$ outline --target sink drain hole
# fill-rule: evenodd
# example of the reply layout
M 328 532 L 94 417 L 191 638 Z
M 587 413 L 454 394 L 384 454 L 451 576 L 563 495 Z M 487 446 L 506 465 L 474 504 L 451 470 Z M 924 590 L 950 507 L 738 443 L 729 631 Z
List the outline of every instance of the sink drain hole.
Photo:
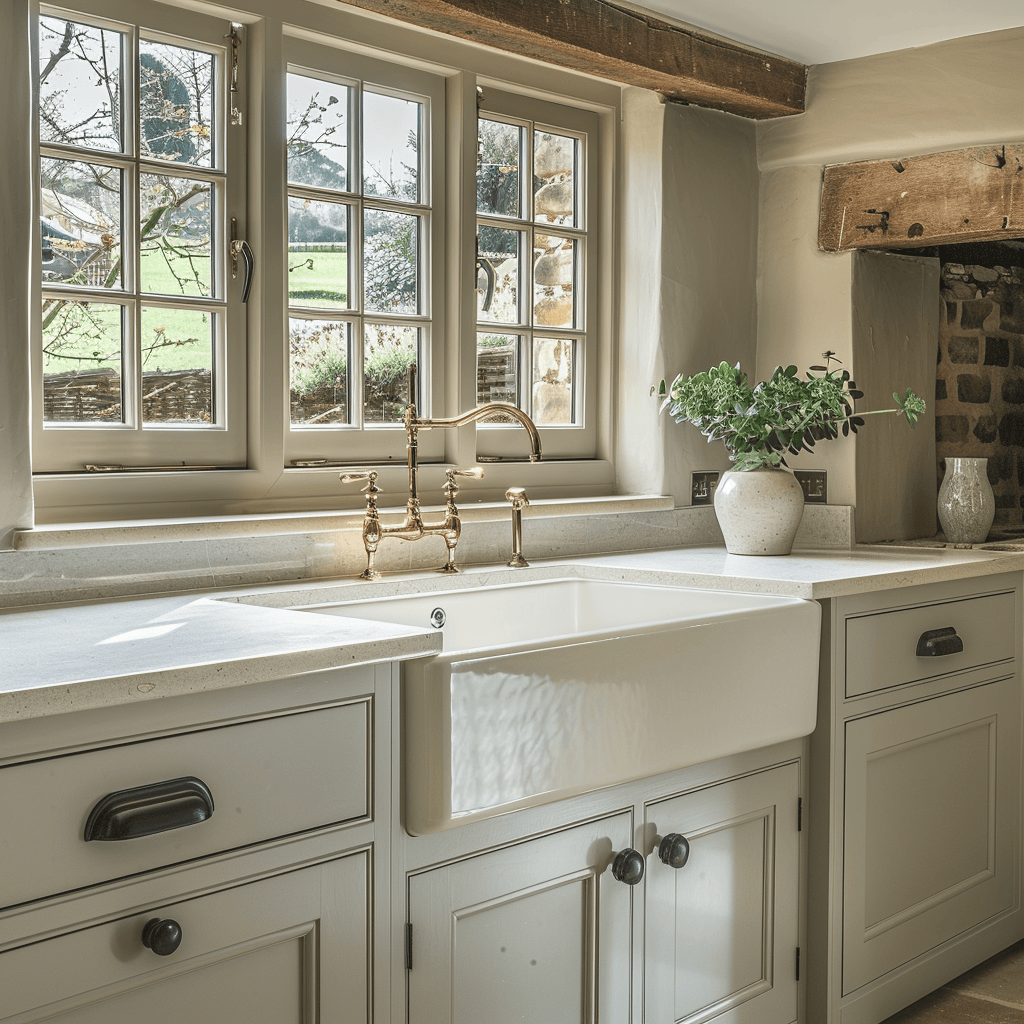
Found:
M 442 608 L 438 607 L 433 609 L 430 615 L 430 622 L 433 627 L 439 629 L 443 627 L 446 621 L 446 614 Z

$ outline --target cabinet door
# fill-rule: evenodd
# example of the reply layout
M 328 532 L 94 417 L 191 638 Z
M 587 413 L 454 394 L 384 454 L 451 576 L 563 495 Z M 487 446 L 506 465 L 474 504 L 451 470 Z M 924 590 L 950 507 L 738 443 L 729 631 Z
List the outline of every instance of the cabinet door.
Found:
M 647 832 L 661 838 L 677 832 L 689 842 L 689 857 L 680 869 L 662 863 L 656 851 L 649 859 L 645 883 L 644 1018 L 650 1024 L 697 1024 L 714 1018 L 717 1024 L 787 1024 L 797 1017 L 796 951 L 798 942 L 798 901 L 799 867 L 798 818 L 799 768 L 795 763 L 647 805 Z
M 1019 681 L 1014 677 L 847 722 L 846 731 L 846 774 L 843 900 L 843 990 L 845 994 L 1015 905 L 1020 792 L 1019 717 Z
M 631 887 L 612 878 L 609 868 L 614 853 L 631 845 L 632 815 L 627 812 L 496 850 L 411 877 L 409 887 L 413 961 L 409 975 L 409 1024 L 521 1024 L 525 1021 L 541 1024 L 627 1024 L 629 1017 Z
M 328 863 L 173 904 L 0 954 L 0 1018 L 24 1024 L 45 1021 L 55 1024 L 108 1024 L 138 1020 L 303 1024 L 369 1021 L 369 938 L 368 895 L 369 854 L 362 852 Z M 181 926 L 180 946 L 168 955 L 158 955 L 140 941 L 143 928 L 152 918 L 171 919 Z

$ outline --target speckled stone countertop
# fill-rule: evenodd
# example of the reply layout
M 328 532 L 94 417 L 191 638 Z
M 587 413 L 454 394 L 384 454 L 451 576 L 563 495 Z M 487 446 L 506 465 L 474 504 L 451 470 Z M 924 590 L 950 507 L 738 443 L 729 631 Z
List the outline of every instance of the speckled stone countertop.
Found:
M 719 547 L 693 547 L 535 562 L 529 569 L 514 570 L 501 566 L 471 566 L 455 577 L 426 572 L 394 574 L 372 585 L 352 578 L 156 598 L 142 598 L 0 613 L 0 722 L 274 680 L 325 669 L 430 655 L 440 649 L 441 637 L 436 632 L 292 609 L 376 597 L 571 576 L 818 599 L 1024 570 L 1024 551 L 965 550 L 940 548 L 860 546 L 848 551 L 798 551 L 787 557 L 734 556 Z
M 440 649 L 440 636 L 429 631 L 354 619 L 243 605 L 187 595 L 0 613 L 0 723 L 15 720 L 268 681 L 315 671 L 431 654 Z
M 466 586 L 493 586 L 501 583 L 578 575 L 598 579 L 819 599 L 886 590 L 908 586 L 1024 570 L 1024 550 L 982 550 L 862 545 L 850 550 L 799 550 L 786 557 L 730 555 L 723 546 L 693 547 L 532 561 L 529 569 L 515 570 L 500 566 L 467 566 L 459 576 L 440 576 L 431 572 L 393 574 L 371 584 L 352 578 L 301 583 L 271 588 L 254 588 L 223 595 L 228 600 L 268 607 L 298 607 L 421 592 L 436 592 Z

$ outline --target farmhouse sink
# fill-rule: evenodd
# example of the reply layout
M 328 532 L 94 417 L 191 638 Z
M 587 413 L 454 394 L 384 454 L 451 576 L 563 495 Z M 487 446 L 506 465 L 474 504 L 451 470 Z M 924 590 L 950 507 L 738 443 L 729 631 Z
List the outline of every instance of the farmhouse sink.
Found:
M 302 610 L 443 630 L 443 653 L 403 664 L 403 740 L 405 826 L 411 834 L 433 833 L 487 817 L 808 735 L 815 727 L 820 609 L 817 603 L 794 598 L 738 594 L 575 578 L 518 583 L 310 606 Z

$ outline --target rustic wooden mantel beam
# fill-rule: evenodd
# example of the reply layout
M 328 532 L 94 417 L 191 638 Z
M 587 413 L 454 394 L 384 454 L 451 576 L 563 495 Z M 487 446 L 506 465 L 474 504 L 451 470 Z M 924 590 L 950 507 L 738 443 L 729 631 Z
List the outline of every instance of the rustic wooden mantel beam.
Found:
M 804 111 L 806 68 L 802 64 L 764 54 L 739 44 L 712 38 L 634 10 L 623 9 L 604 0 L 338 0 L 343 3 L 474 42 L 661 93 L 668 99 L 714 108 L 757 119 L 795 114 Z
M 870 161 L 825 167 L 819 221 L 819 249 L 831 252 L 860 248 L 901 249 L 962 242 L 1010 240 L 1024 236 L 1024 145 L 1001 145 L 891 160 Z

